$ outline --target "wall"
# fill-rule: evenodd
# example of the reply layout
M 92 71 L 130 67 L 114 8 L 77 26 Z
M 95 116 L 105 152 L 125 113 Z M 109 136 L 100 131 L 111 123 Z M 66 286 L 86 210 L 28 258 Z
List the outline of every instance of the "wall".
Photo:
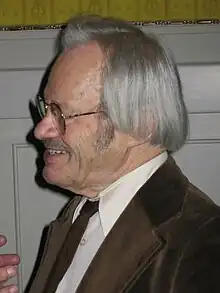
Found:
M 22 264 L 19 268 L 19 281 L 20 293 L 25 288 L 34 264 L 43 227 L 54 218 L 68 199 L 60 194 L 38 186 L 35 181 L 37 153 L 33 145 L 27 142 L 27 133 L 33 128 L 33 122 L 30 116 L 29 101 L 35 97 L 45 69 L 53 56 L 54 48 L 54 41 L 57 34 L 57 30 L 44 30 L 40 31 L 0 32 L 0 161 L 0 184 L 1 188 L 0 207 L 0 228 L 2 233 L 8 236 L 8 245 L 0 251 L 7 253 L 16 251 L 21 255 Z M 163 42 L 172 49 L 177 60 L 184 87 L 185 100 L 190 114 L 190 135 L 188 143 L 175 156 L 186 175 L 197 185 L 210 195 L 214 200 L 220 204 L 220 182 L 219 178 L 220 162 L 220 57 L 220 25 L 204 25 L 186 26 L 172 25 L 170 26 L 144 26 L 144 30 L 156 33 Z
M 118 17 L 133 21 L 145 21 L 172 20 L 197 20 L 220 19 L 220 0 L 137 0 L 136 1 L 130 0 L 62 0 L 64 1 L 56 0 L 0 0 L 0 26 L 19 25 L 38 25 L 63 23 L 67 21 L 72 15 L 80 13 L 88 13 Z

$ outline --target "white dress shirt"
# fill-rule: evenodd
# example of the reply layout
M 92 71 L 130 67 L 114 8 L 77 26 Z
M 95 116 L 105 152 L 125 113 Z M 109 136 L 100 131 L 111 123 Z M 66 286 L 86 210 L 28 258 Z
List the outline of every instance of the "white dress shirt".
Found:
M 66 273 L 58 286 L 56 293 L 74 293 L 79 285 L 84 275 L 100 246 L 111 229 L 121 214 L 137 192 L 141 187 L 166 160 L 168 156 L 166 151 L 124 176 L 115 182 L 99 194 L 99 211 L 91 217 L 85 232 L 82 238 L 72 262 Z M 75 221 L 87 199 L 88 198 L 83 198 L 76 209 L 73 218 L 73 222 Z

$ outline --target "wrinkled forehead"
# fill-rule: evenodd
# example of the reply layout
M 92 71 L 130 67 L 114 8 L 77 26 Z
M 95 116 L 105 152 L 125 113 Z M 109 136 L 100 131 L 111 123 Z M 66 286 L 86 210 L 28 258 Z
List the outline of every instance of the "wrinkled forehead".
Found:
M 45 89 L 45 99 L 51 101 L 56 101 L 60 103 L 67 103 L 72 100 L 76 101 L 78 99 L 82 100 L 88 96 L 92 99 L 92 98 L 96 98 L 102 87 L 102 74 L 104 63 L 104 55 L 102 51 L 98 45 L 94 42 L 88 44 L 79 46 L 65 51 L 58 57 L 54 65 L 51 70 L 46 88 Z

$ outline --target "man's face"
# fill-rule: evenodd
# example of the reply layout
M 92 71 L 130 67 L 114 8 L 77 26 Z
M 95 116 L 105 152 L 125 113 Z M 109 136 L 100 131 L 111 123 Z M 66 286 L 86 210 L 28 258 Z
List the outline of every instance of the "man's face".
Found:
M 47 114 L 39 123 L 35 129 L 35 134 L 36 138 L 44 141 L 46 149 L 44 155 L 45 167 L 44 165 L 43 176 L 48 182 L 79 193 L 84 188 L 99 174 L 112 159 L 114 151 L 109 149 L 111 144 L 114 139 L 114 128 L 104 113 L 98 113 L 86 116 L 82 116 L 65 120 L 66 126 L 66 130 L 64 134 L 60 133 L 55 126 L 53 120 L 50 109 Z M 48 105 L 53 102 L 59 105 L 65 117 L 66 116 L 95 111 L 99 112 L 100 98 L 102 87 L 101 75 L 104 56 L 96 44 L 90 44 L 67 51 L 58 58 L 51 72 L 45 91 L 45 101 Z

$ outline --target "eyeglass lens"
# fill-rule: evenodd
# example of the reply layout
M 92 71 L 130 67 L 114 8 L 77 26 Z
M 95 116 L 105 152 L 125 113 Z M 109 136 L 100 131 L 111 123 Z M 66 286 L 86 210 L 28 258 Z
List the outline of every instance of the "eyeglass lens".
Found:
M 43 118 L 44 118 L 47 113 L 49 107 L 52 115 L 53 122 L 58 131 L 62 134 L 65 132 L 65 120 L 62 114 L 62 112 L 59 106 L 54 103 L 49 104 L 51 105 L 46 105 L 43 99 L 39 97 L 37 100 L 37 108 L 42 119 Z
M 52 102 L 49 106 L 51 111 L 52 117 L 54 121 L 54 123 L 58 131 L 62 134 L 65 132 L 65 120 L 62 114 L 61 110 L 58 105 L 57 105 L 53 103 Z

